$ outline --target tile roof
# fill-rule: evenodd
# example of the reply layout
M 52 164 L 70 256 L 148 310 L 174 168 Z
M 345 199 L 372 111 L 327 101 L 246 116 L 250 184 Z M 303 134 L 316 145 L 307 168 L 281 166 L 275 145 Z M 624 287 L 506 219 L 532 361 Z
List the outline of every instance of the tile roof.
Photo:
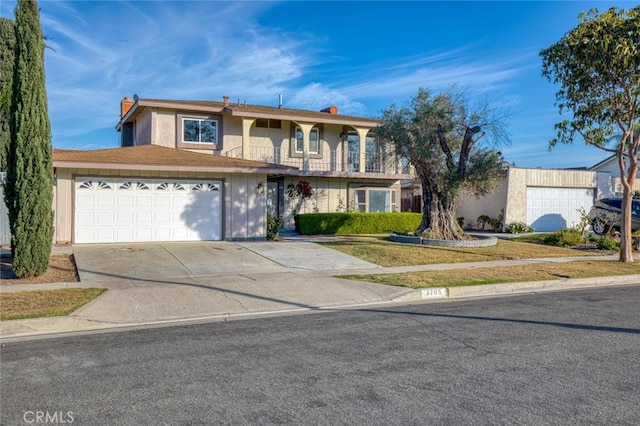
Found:
M 85 163 L 118 164 L 161 166 L 221 167 L 236 168 L 296 170 L 296 168 L 272 164 L 264 162 L 248 160 L 201 153 L 154 145 L 141 145 L 139 146 L 94 150 L 77 150 L 53 149 L 53 156 L 54 166 L 58 163 Z M 83 164 L 78 164 L 79 168 Z

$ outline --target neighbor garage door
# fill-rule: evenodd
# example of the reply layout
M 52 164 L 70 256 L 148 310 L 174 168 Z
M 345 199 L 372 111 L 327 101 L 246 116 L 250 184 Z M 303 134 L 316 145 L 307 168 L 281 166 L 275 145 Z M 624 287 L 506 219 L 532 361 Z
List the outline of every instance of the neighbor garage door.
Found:
M 533 227 L 535 231 L 553 231 L 579 225 L 580 221 L 580 214 L 577 209 L 583 208 L 588 212 L 594 201 L 594 189 L 584 188 L 561 188 L 527 187 L 527 224 Z
M 74 242 L 79 243 L 170 241 L 220 240 L 222 225 L 222 185 L 220 181 L 140 179 L 129 179 L 94 177 L 76 178 L 75 187 Z

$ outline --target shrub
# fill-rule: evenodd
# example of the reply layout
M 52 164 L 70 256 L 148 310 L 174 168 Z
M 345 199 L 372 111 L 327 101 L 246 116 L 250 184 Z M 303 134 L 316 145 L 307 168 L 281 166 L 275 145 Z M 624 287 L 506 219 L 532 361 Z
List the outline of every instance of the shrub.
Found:
M 543 241 L 545 244 L 559 246 L 576 246 L 582 243 L 584 239 L 580 230 L 573 228 L 571 229 L 566 229 L 555 232 L 546 236 Z
M 533 228 L 522 222 L 513 222 L 506 226 L 505 230 L 510 233 L 515 234 L 533 232 L 534 230 Z
M 597 247 L 602 250 L 608 250 L 615 251 L 620 250 L 620 243 L 614 239 L 609 236 L 604 236 L 598 240 L 597 243 Z
M 482 215 L 478 217 L 476 221 L 479 229 L 484 230 L 486 225 L 491 221 L 491 218 L 489 216 L 485 215 Z
M 279 232 L 283 223 L 283 217 L 277 217 L 267 214 L 267 225 L 266 230 L 267 234 L 266 236 L 267 240 L 277 240 L 279 237 Z
M 413 232 L 419 227 L 422 217 L 420 213 L 399 212 L 379 213 L 342 212 L 340 213 L 322 213 L 300 214 L 294 217 L 296 228 L 300 234 L 306 235 L 323 234 L 377 234 L 394 232 L 399 233 Z

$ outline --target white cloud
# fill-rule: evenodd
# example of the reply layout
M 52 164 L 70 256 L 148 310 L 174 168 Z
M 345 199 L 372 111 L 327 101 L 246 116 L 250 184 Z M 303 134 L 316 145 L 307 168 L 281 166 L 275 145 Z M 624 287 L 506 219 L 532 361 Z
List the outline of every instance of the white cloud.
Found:
M 340 90 L 331 89 L 320 83 L 312 83 L 295 91 L 290 99 L 285 101 L 285 105 L 303 109 L 318 110 L 331 106 L 338 106 L 340 114 L 345 114 L 356 115 L 363 114 L 366 109 L 364 105 L 351 99 Z

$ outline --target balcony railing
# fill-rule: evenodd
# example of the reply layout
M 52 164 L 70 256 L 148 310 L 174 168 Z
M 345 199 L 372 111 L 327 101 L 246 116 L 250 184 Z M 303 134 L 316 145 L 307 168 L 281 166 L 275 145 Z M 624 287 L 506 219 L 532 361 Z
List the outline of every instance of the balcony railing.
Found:
M 300 170 L 334 172 L 360 172 L 360 154 L 338 150 L 324 150 L 321 155 L 310 153 L 306 166 L 302 154 L 298 154 L 294 157 L 289 157 L 289 148 L 250 147 L 248 159 L 299 168 Z M 376 152 L 366 152 L 364 159 L 364 173 L 398 174 L 407 173 L 404 163 L 393 154 L 386 155 Z M 238 147 L 223 153 L 224 156 L 242 158 L 242 147 Z

